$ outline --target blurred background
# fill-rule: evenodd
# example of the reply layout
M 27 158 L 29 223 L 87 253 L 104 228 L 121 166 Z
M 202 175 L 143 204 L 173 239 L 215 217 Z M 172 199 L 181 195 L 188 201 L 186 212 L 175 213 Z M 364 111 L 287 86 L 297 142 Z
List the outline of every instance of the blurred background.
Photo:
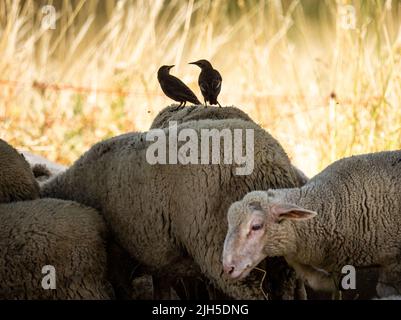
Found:
M 64 164 L 69 165 L 97 141 L 129 131 L 147 130 L 152 120 L 162 108 L 173 102 L 162 94 L 157 79 L 157 69 L 164 64 L 177 64 L 171 72 L 186 83 L 201 97 L 197 82 L 199 68 L 186 63 L 203 58 L 210 60 L 223 76 L 222 92 L 219 101 L 224 105 L 234 105 L 242 109 L 280 141 L 294 163 L 309 175 L 313 175 L 335 160 L 348 155 L 384 150 L 400 149 L 401 143 L 401 1 L 387 0 L 354 1 L 314 0 L 293 1 L 287 0 L 187 0 L 74 0 L 42 1 L 0 0 L 0 137 L 15 146 Z

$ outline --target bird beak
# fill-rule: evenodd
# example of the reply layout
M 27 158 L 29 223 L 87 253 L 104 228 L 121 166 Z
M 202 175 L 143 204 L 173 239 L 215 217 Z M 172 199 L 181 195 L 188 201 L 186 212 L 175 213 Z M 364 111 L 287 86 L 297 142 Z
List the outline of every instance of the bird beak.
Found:
M 197 62 L 192 62 L 188 63 L 191 64 L 198 65 Z
M 176 65 L 170 65 L 169 68 L 169 70 L 175 66 Z

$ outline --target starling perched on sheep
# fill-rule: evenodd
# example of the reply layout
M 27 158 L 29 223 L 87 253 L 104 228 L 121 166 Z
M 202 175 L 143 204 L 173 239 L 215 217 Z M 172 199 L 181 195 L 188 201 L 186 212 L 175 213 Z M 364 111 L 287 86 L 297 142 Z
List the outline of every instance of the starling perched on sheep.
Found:
M 205 59 L 189 63 L 194 64 L 201 68 L 201 74 L 200 72 L 198 83 L 200 87 L 205 103 L 206 107 L 208 101 L 212 106 L 217 104 L 221 107 L 220 103 L 216 100 L 221 90 L 222 78 L 219 72 L 213 68 L 210 62 Z
M 196 96 L 189 87 L 184 84 L 181 80 L 176 77 L 169 74 L 170 69 L 174 67 L 174 65 L 169 66 L 165 65 L 160 67 L 158 71 L 158 80 L 163 91 L 168 97 L 178 102 L 180 102 L 180 106 L 185 105 L 187 101 L 192 103 L 196 105 L 201 105 L 201 103 Z

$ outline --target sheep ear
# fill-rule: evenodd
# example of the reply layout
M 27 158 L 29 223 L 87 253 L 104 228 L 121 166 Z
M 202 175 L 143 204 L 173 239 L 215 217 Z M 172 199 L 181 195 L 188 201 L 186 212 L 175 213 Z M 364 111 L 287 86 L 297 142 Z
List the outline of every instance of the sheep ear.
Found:
M 318 214 L 314 211 L 308 210 L 292 204 L 280 203 L 272 205 L 271 209 L 271 213 L 272 213 L 276 221 L 279 222 L 285 219 L 294 220 L 307 220 L 315 217 Z

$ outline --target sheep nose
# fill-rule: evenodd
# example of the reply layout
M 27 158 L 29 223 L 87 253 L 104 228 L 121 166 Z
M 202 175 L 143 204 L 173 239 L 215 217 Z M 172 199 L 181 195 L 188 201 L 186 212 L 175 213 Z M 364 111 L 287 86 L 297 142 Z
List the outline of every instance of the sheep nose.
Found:
M 224 265 L 223 268 L 225 273 L 230 274 L 232 274 L 234 272 L 235 268 L 233 265 Z

